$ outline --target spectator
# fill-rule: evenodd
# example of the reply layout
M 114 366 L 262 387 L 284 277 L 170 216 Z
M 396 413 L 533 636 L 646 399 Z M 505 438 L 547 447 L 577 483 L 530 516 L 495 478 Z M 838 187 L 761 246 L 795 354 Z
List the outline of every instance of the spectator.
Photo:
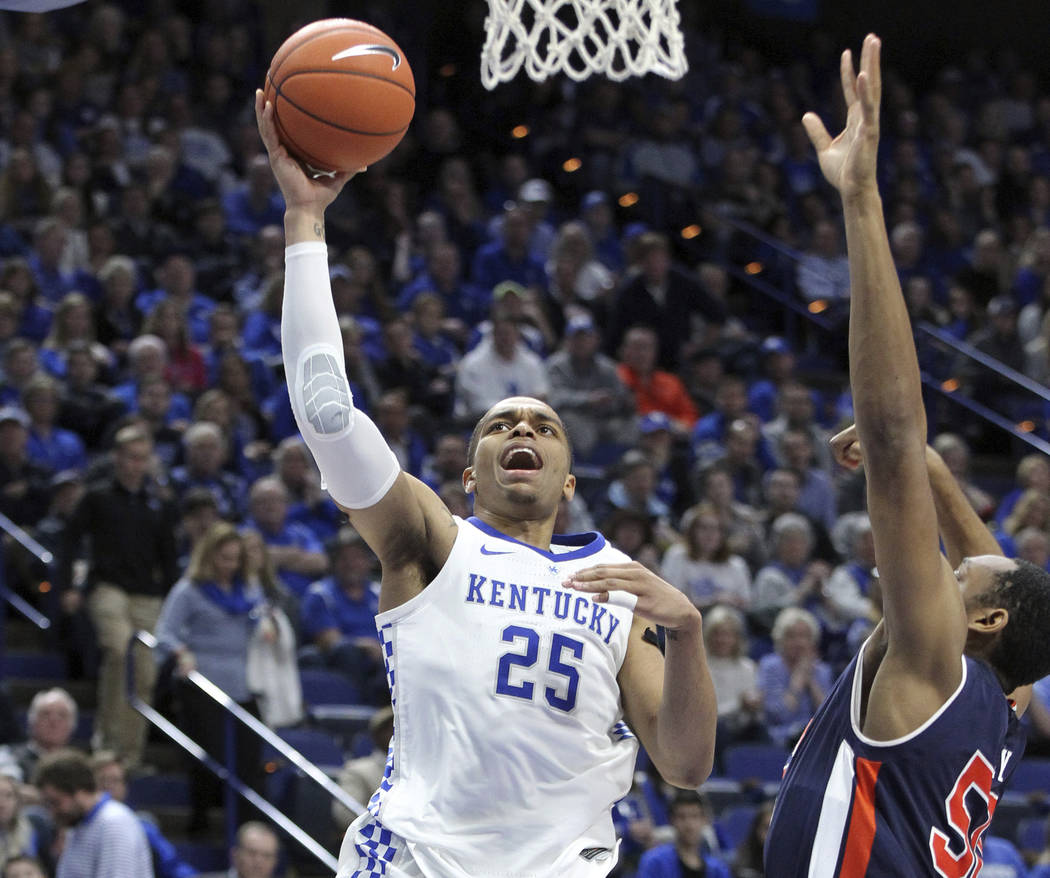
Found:
M 825 561 L 812 559 L 813 541 L 812 527 L 804 517 L 796 513 L 787 512 L 778 516 L 773 523 L 771 532 L 770 561 L 755 575 L 753 608 L 755 615 L 767 625 L 785 608 L 793 606 L 817 609 L 822 601 L 822 593 L 831 569 Z
M 726 540 L 731 552 L 745 559 L 752 570 L 757 569 L 766 558 L 765 537 L 761 525 L 761 516 L 755 508 L 736 499 L 732 472 L 724 461 L 719 461 L 697 471 L 697 494 L 699 501 L 711 505 L 719 515 L 726 530 Z
M 704 290 L 693 276 L 672 265 L 670 246 L 666 237 L 658 233 L 645 233 L 638 241 L 641 272 L 627 278 L 613 296 L 610 311 L 611 323 L 606 341 L 608 350 L 613 351 L 620 347 L 630 329 L 637 326 L 649 326 L 656 335 L 660 369 L 671 370 L 677 367 L 683 344 L 687 341 L 706 341 L 705 337 L 722 326 L 726 319 L 724 306 Z
M 310 530 L 288 518 L 289 499 L 287 491 L 279 479 L 270 476 L 256 480 L 249 492 L 249 517 L 246 526 L 259 532 L 268 548 L 274 564 L 282 581 L 297 597 L 302 598 L 311 582 L 327 571 L 327 560 L 320 542 Z
M 146 730 L 144 719 L 128 705 L 125 693 L 127 684 L 126 655 L 130 638 L 137 629 L 152 631 L 159 615 L 162 599 L 176 578 L 175 508 L 162 496 L 147 475 L 152 462 L 153 443 L 142 427 L 130 426 L 119 430 L 114 440 L 114 474 L 90 486 L 74 510 L 68 524 L 55 575 L 58 592 L 68 591 L 73 583 L 72 566 L 85 536 L 91 540 L 87 603 L 102 652 L 94 744 L 117 751 L 128 766 L 137 766 L 141 762 Z M 135 686 L 139 697 L 149 702 L 155 676 L 150 662 L 141 655 L 135 663 Z
M 827 530 L 821 522 L 808 516 L 798 508 L 801 486 L 798 474 L 793 469 L 779 468 L 766 473 L 763 480 L 763 496 L 764 530 L 767 546 L 771 543 L 773 525 L 780 516 L 786 513 L 798 513 L 809 523 L 814 543 L 812 552 L 815 557 L 830 563 L 838 560 L 838 556 Z
M 136 269 L 134 261 L 127 256 L 117 255 L 109 258 L 98 271 L 97 277 L 102 286 L 103 293 L 99 306 L 94 313 L 96 341 L 108 347 L 118 359 L 123 359 L 130 343 L 139 333 L 142 318 L 133 301 L 136 290 Z
M 633 396 L 618 376 L 615 362 L 599 352 L 600 336 L 592 318 L 584 313 L 570 319 L 566 326 L 564 347 L 547 360 L 546 366 L 550 381 L 550 403 L 559 413 L 573 440 L 574 452 L 584 460 L 598 444 L 622 441 L 627 431 L 630 417 L 635 409 Z
M 104 366 L 107 372 L 115 365 L 115 358 L 112 352 L 103 345 L 96 342 L 92 304 L 88 297 L 79 292 L 70 292 L 63 297 L 56 307 L 49 332 L 41 345 L 40 361 L 46 371 L 58 378 L 66 378 L 69 346 L 77 342 L 87 344 L 100 366 Z
M 497 401 L 512 396 L 530 396 L 545 400 L 549 391 L 549 381 L 542 360 L 523 344 L 518 327 L 503 307 L 498 306 L 493 310 L 491 337 L 483 340 L 476 348 L 463 357 L 458 367 L 456 380 L 455 409 L 457 420 L 471 423 Z
M 765 464 L 761 436 L 753 418 L 740 418 L 728 423 L 721 446 L 706 445 L 704 451 L 717 453 L 716 459 L 730 474 L 736 499 L 749 505 L 756 505 L 760 499 L 763 468 Z M 701 466 L 709 465 L 710 461 L 705 457 L 700 457 L 697 463 Z
M 227 440 L 218 426 L 208 420 L 192 424 L 184 433 L 182 439 L 185 455 L 185 464 L 171 470 L 170 479 L 177 498 L 181 499 L 190 488 L 201 487 L 209 489 L 215 496 L 220 516 L 229 520 L 238 520 L 242 517 L 245 493 L 244 480 L 224 469 L 228 455 Z
M 798 475 L 800 488 L 796 506 L 799 511 L 822 524 L 829 531 L 837 519 L 837 499 L 834 486 L 828 471 L 819 465 L 815 451 L 812 431 L 792 427 L 784 431 L 779 438 L 778 451 L 782 466 L 792 470 Z
M 266 155 L 255 155 L 248 164 L 245 181 L 228 191 L 223 198 L 222 204 L 226 219 L 226 226 L 231 234 L 247 238 L 258 234 L 263 227 L 282 224 L 284 209 L 284 201 L 275 183 Z
M 722 605 L 713 607 L 704 614 L 704 635 L 710 669 L 718 706 L 718 722 L 716 745 L 719 760 L 727 746 L 743 741 L 759 741 L 765 738 L 762 711 L 762 700 L 758 690 L 757 669 L 755 662 L 747 656 L 748 645 L 745 619 L 740 611 L 732 607 Z
M 994 297 L 987 305 L 988 324 L 975 332 L 966 340 L 980 352 L 995 359 L 1001 364 L 1020 373 L 1025 370 L 1024 345 L 1018 332 L 1016 306 L 1013 299 L 1006 295 Z M 979 400 L 997 400 L 1000 405 L 1010 406 L 1020 401 L 1019 390 L 1014 382 L 995 371 L 979 365 L 967 358 L 961 361 L 959 368 L 971 395 Z M 1009 417 L 1013 410 L 1008 408 L 1006 413 Z
M 1013 541 L 1017 551 L 1017 556 L 1034 564 L 1040 568 L 1050 570 L 1050 534 L 1043 530 L 1033 527 L 1026 527 L 1017 533 Z
M 820 220 L 814 225 L 811 247 L 800 259 L 797 269 L 796 282 L 802 298 L 808 303 L 819 301 L 825 302 L 838 317 L 844 316 L 843 305 L 848 302 L 850 291 L 849 265 L 843 251 L 839 226 L 830 220 Z
M 190 342 L 187 319 L 178 302 L 173 299 L 162 299 L 156 303 L 144 320 L 142 328 L 144 333 L 155 335 L 165 343 L 168 354 L 168 360 L 165 376 L 177 392 L 196 395 L 206 387 L 208 378 L 203 357 L 199 349 Z
M 580 217 L 585 225 L 590 239 L 593 243 L 596 258 L 614 275 L 620 274 L 624 266 L 624 255 L 622 245 L 616 233 L 613 211 L 606 192 L 594 190 L 584 196 L 580 204 Z
M 828 436 L 815 420 L 816 408 L 813 390 L 796 381 L 787 381 L 781 385 L 777 398 L 777 417 L 763 426 L 763 435 L 773 449 L 780 450 L 780 442 L 785 432 L 790 429 L 798 430 L 808 433 L 811 439 L 811 447 L 816 466 L 830 473 L 832 462 L 828 445 Z M 783 465 L 783 455 L 779 454 L 779 461 Z
M 221 762 L 225 759 L 224 709 L 192 682 L 182 679 L 196 669 L 244 709 L 259 717 L 255 695 L 249 690 L 246 671 L 249 643 L 258 625 L 273 625 L 261 586 L 248 576 L 243 540 L 233 525 L 221 521 L 210 528 L 195 545 L 185 574 L 166 597 L 156 625 L 158 661 L 173 659 L 178 685 L 179 723 L 201 746 Z M 207 831 L 208 807 L 222 804 L 221 782 L 193 758 L 190 762 L 191 813 L 189 834 Z M 258 789 L 262 776 L 258 737 L 238 723 L 236 737 L 237 773 L 241 780 Z
M 377 563 L 375 557 L 356 531 L 346 525 L 327 544 L 331 575 L 311 584 L 302 602 L 301 627 L 304 640 L 311 644 L 300 651 L 300 665 L 322 664 L 341 672 L 354 684 L 364 701 L 375 705 L 389 699 L 381 648 L 377 634 L 375 617 L 379 610 L 379 584 L 375 577 Z
M 367 728 L 373 749 L 366 755 L 348 760 L 341 768 L 337 780 L 341 788 L 363 807 L 367 806 L 373 794 L 378 788 L 384 777 L 392 734 L 394 717 L 392 708 L 384 707 L 375 711 L 369 719 Z M 332 817 L 338 827 L 348 826 L 357 815 L 333 797 L 332 804 Z
M 6 405 L 19 403 L 24 386 L 41 370 L 37 350 L 33 343 L 23 338 L 15 338 L 9 341 L 2 354 L 2 372 L 0 372 L 0 402 Z
M 1044 533 L 1050 534 L 1050 497 L 1046 493 L 1034 488 L 1030 488 L 1023 492 L 1018 499 L 1010 515 L 1006 517 L 1002 528 L 1001 537 L 1009 540 L 1026 528 L 1034 528 Z
M 570 221 L 561 226 L 553 243 L 549 260 L 546 265 L 550 311 L 556 327 L 563 325 L 573 305 L 604 313 L 607 304 L 606 300 L 614 285 L 614 276 L 602 263 L 595 258 L 589 234 L 582 222 Z
M 670 823 L 674 831 L 674 842 L 652 848 L 643 853 L 639 861 L 637 878 L 685 878 L 689 875 L 702 875 L 706 878 L 732 878 L 729 868 L 721 858 L 712 853 L 710 806 L 696 791 L 678 790 L 670 805 Z
M 24 527 L 34 525 L 46 514 L 49 503 L 48 486 L 52 472 L 50 468 L 31 459 L 28 453 L 31 422 L 25 411 L 17 407 L 4 405 L 0 410 L 0 511 L 14 522 Z
M 439 435 L 435 442 L 433 452 L 424 459 L 421 480 L 436 491 L 450 481 L 461 485 L 462 473 L 467 467 L 468 440 L 462 433 L 452 432 Z
M 4 878 L 48 878 L 41 861 L 33 857 L 27 856 L 15 856 L 3 862 L 2 871 L 0 875 Z
M 112 396 L 107 386 L 99 381 L 99 365 L 87 342 L 73 342 L 66 352 L 66 380 L 59 407 L 57 423 L 60 427 L 75 432 L 84 442 L 89 452 L 97 452 L 105 433 L 124 411 L 124 406 Z
M 940 455 L 980 517 L 986 520 L 994 513 L 995 502 L 991 495 L 974 483 L 970 475 L 970 448 L 960 436 L 952 433 L 940 433 L 931 444 Z
M 310 529 L 318 538 L 325 539 L 335 534 L 345 516 L 327 493 L 321 489 L 320 478 L 305 442 L 298 435 L 282 440 L 272 454 L 274 474 L 283 484 L 289 496 L 289 520 L 300 523 Z
M 77 753 L 59 752 L 41 764 L 35 779 L 44 803 L 55 822 L 66 829 L 65 841 L 58 864 L 56 878 L 153 878 L 154 874 L 148 842 L 140 823 L 129 808 L 98 789 L 87 757 Z
M 723 451 L 729 425 L 735 421 L 749 417 L 747 389 L 747 382 L 741 377 L 734 374 L 725 374 L 718 383 L 714 398 L 714 410 L 697 421 L 690 438 L 694 459 L 704 465 L 720 457 Z
M 426 442 L 420 432 L 412 426 L 408 399 L 403 389 L 388 390 L 379 398 L 374 409 L 373 418 L 382 435 L 397 458 L 402 470 L 418 478 L 421 474 L 423 461 L 427 450 Z
M 532 231 L 532 223 L 526 206 L 510 202 L 505 209 L 498 240 L 482 245 L 475 255 L 470 280 L 487 296 L 499 283 L 509 280 L 526 287 L 543 288 L 545 283 L 544 261 L 529 251 L 529 241 Z
M 763 859 L 765 841 L 773 810 L 774 801 L 765 801 L 756 813 L 748 833 L 736 850 L 733 862 L 734 867 L 733 878 L 764 878 L 765 872 Z
M 666 550 L 661 567 L 661 576 L 688 596 L 697 607 L 705 611 L 714 604 L 725 604 L 747 610 L 751 601 L 751 576 L 745 561 L 730 553 L 725 525 L 714 506 L 700 503 L 686 512 L 679 527 L 683 536 Z
M 35 857 L 41 851 L 43 839 L 37 827 L 25 813 L 18 782 L 10 774 L 0 773 L 0 863 L 5 863 L 14 857 L 22 856 Z
M 836 529 L 845 545 L 842 555 L 847 560 L 833 569 L 824 588 L 824 602 L 820 612 L 826 630 L 850 637 L 850 646 L 833 659 L 846 661 L 856 651 L 850 647 L 860 644 L 881 616 L 875 570 L 875 550 L 870 518 L 864 513 L 852 513 L 841 518 Z M 849 634 L 851 628 L 859 623 L 858 634 Z
M 769 336 L 762 343 L 761 347 L 763 376 L 752 383 L 748 389 L 747 409 L 757 414 L 764 424 L 773 420 L 776 415 L 777 403 L 784 385 L 793 378 L 796 365 L 796 357 L 791 347 L 786 340 L 778 336 Z
M 181 252 L 172 252 L 166 256 L 155 273 L 158 287 L 139 294 L 135 300 L 135 306 L 142 314 L 144 318 L 149 316 L 160 300 L 172 300 L 185 319 L 191 341 L 196 344 L 206 344 L 208 335 L 208 318 L 215 305 L 214 301 L 203 295 L 197 289 L 196 269 L 190 258 Z
M 774 652 L 763 656 L 759 663 L 759 688 L 762 694 L 768 732 L 776 744 L 786 747 L 792 746 L 822 702 L 832 683 L 831 669 L 820 659 L 818 648 L 820 630 L 818 622 L 812 613 L 798 607 L 786 607 L 778 615 L 772 629 Z
M 30 421 L 27 453 L 30 459 L 55 472 L 69 469 L 82 470 L 86 467 L 87 457 L 84 442 L 77 434 L 69 430 L 56 426 L 60 399 L 60 386 L 52 377 L 39 373 L 27 383 L 23 391 L 23 404 Z
M 113 388 L 113 394 L 125 407 L 128 412 L 137 412 L 140 386 L 145 379 L 156 377 L 164 378 L 168 368 L 168 353 L 166 344 L 157 336 L 150 334 L 144 334 L 136 337 L 128 347 L 129 379 Z M 170 406 L 165 416 L 166 423 L 189 420 L 191 410 L 189 399 L 181 394 L 172 394 L 170 398 Z
M 468 331 L 485 313 L 485 304 L 489 301 L 493 287 L 479 288 L 467 282 L 462 275 L 462 261 L 459 248 L 452 242 L 437 242 L 432 246 L 426 259 L 426 269 L 411 280 L 397 297 L 397 308 L 402 313 L 406 313 L 413 308 L 418 297 L 427 292 L 435 294 L 444 302 L 446 314 L 451 322 L 449 327 L 455 337 L 465 338 Z
M 9 768 L 16 767 L 19 780 L 26 784 L 31 784 L 37 767 L 41 760 L 51 754 L 69 747 L 77 725 L 78 711 L 76 702 L 66 690 L 57 687 L 35 693 L 29 707 L 27 717 L 28 741 L 3 748 L 2 761 Z
M 1021 458 L 1016 467 L 1015 487 L 1003 496 L 996 510 L 995 520 L 1000 526 L 1013 510 L 1015 505 L 1023 493 L 1029 489 L 1036 489 L 1045 494 L 1050 494 L 1050 461 L 1042 454 L 1029 454 Z
M 650 458 L 656 472 L 657 482 L 656 492 L 659 498 L 671 507 L 675 516 L 680 516 L 690 506 L 692 495 L 689 474 L 688 450 L 684 442 L 676 441 L 670 418 L 662 412 L 653 412 L 640 418 L 637 423 L 637 447 Z
M 657 543 L 663 548 L 675 538 L 669 522 L 670 508 L 656 495 L 656 472 L 653 464 L 644 453 L 637 449 L 630 449 L 622 456 L 616 468 L 616 477 L 609 485 L 597 508 L 596 516 L 603 520 L 615 510 L 629 510 L 647 517 L 651 523 Z
M 231 867 L 227 872 L 202 874 L 199 878 L 274 878 L 280 855 L 280 844 L 276 833 L 266 824 L 256 821 L 249 821 L 239 827 L 235 844 L 230 852 Z
M 175 847 L 163 834 L 151 816 L 137 811 L 136 816 L 146 836 L 156 878 L 197 878 L 197 870 L 181 860 Z M 122 762 L 114 753 L 107 751 L 100 751 L 91 756 L 91 763 L 97 787 L 102 793 L 108 794 L 115 802 L 126 803 L 128 788 L 126 773 Z
M 697 422 L 697 410 L 680 379 L 672 373 L 657 368 L 659 336 L 653 329 L 645 326 L 632 326 L 624 335 L 620 351 L 620 360 L 617 370 L 621 382 L 633 392 L 636 414 L 643 415 L 658 411 L 667 414 L 672 420 L 677 435 L 685 434 Z

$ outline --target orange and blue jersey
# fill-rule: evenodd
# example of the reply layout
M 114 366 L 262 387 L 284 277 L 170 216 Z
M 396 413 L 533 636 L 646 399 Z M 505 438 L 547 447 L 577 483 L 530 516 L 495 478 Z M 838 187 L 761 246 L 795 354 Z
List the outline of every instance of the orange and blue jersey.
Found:
M 787 764 L 765 846 L 766 878 L 887 878 L 906 874 L 912 878 L 972 878 L 980 873 L 983 857 L 981 840 L 1006 785 L 1024 751 L 1024 731 L 991 668 L 975 659 L 962 657 L 963 677 L 956 691 L 930 719 L 912 733 L 891 741 L 875 742 L 860 731 L 862 649 L 835 684 L 811 722 Z

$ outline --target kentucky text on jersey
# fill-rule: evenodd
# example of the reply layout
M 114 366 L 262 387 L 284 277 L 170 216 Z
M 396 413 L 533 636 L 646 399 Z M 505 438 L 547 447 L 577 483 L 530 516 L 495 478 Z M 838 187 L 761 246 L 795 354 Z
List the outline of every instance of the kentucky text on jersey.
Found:
M 465 602 L 497 607 L 540 616 L 550 615 L 561 620 L 570 620 L 602 637 L 605 644 L 609 643 L 620 621 L 604 607 L 593 602 L 587 597 L 555 588 L 523 585 L 489 578 L 479 573 L 468 573 Z

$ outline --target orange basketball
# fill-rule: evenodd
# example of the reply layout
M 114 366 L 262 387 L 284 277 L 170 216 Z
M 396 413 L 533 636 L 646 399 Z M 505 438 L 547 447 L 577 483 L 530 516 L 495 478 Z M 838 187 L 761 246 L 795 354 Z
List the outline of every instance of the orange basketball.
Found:
M 384 32 L 368 24 L 350 19 L 325 19 L 303 27 L 287 39 L 273 56 L 264 87 L 265 99 L 272 102 L 277 133 L 283 145 L 313 172 L 352 171 L 371 165 L 392 151 L 406 132 L 415 109 L 415 86 L 411 67 L 398 45 Z

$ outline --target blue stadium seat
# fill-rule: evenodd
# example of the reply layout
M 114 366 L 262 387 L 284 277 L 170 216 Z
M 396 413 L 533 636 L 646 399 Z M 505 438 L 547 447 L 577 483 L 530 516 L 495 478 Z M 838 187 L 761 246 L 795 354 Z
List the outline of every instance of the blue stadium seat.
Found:
M 734 851 L 747 836 L 758 809 L 758 805 L 742 805 L 730 809 L 715 820 L 714 827 L 722 849 L 726 851 Z
M 3 677 L 8 678 L 18 678 L 38 680 L 61 681 L 67 679 L 67 670 L 65 660 L 61 655 L 50 653 L 22 652 L 6 652 L 3 658 Z
M 1039 817 L 1023 819 L 1019 825 L 1015 836 L 1018 848 L 1024 853 L 1035 853 L 1040 852 L 1044 849 L 1047 839 L 1047 819 Z
M 738 781 L 756 780 L 762 783 L 772 783 L 779 784 L 782 778 L 783 768 L 790 754 L 782 748 L 774 745 L 750 744 L 740 744 L 727 748 L 723 756 L 723 760 L 727 776 Z
M 308 707 L 316 705 L 352 704 L 360 703 L 360 693 L 342 674 L 323 669 L 300 669 L 300 677 L 304 702 Z
M 325 731 L 314 729 L 286 729 L 279 732 L 280 737 L 297 750 L 309 761 L 320 766 L 341 766 L 345 760 L 345 754 L 336 740 Z
M 154 774 L 132 778 L 128 784 L 127 804 L 134 810 L 150 811 L 160 809 L 179 807 L 189 807 L 190 801 L 188 780 L 183 774 Z
M 1050 795 L 1050 759 L 1044 758 L 1030 758 L 1022 760 L 1009 783 L 1009 790 L 1013 793 L 1027 793 L 1039 791 Z
M 176 853 L 180 859 L 200 872 L 220 872 L 226 870 L 229 866 L 229 856 L 227 850 L 220 845 L 197 842 L 180 842 L 175 844 Z

